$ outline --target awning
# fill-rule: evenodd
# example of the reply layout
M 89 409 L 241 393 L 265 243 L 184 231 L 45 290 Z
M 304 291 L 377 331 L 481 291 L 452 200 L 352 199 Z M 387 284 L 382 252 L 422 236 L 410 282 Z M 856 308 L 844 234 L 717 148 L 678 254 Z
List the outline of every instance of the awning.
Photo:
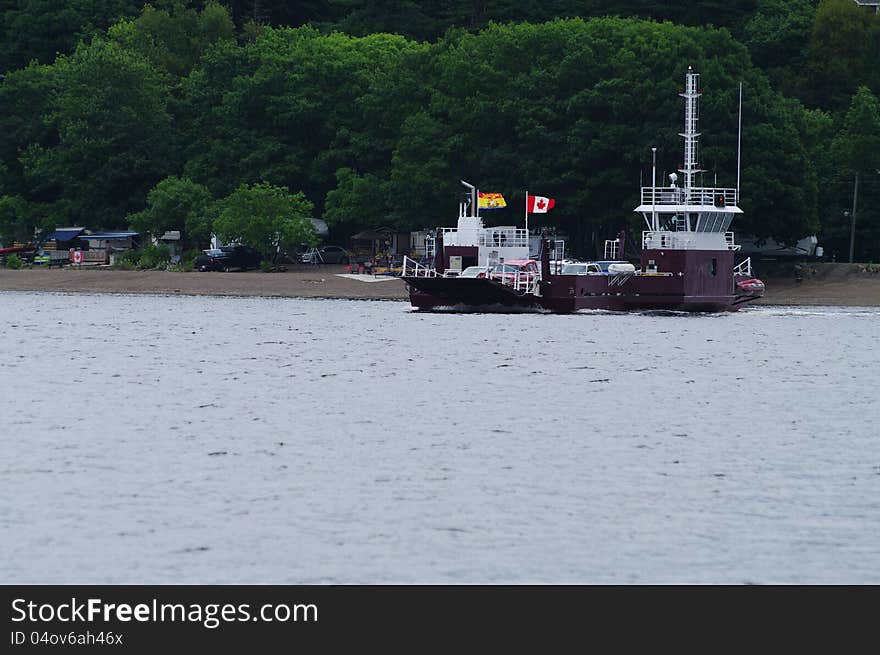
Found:
M 79 236 L 83 232 L 85 231 L 85 228 L 60 228 L 47 235 L 45 239 L 46 241 L 53 240 L 57 242 L 64 242 L 69 241 Z
M 91 240 L 118 240 L 131 238 L 140 236 L 138 232 L 103 232 L 101 233 L 86 234 L 80 235 L 82 239 Z

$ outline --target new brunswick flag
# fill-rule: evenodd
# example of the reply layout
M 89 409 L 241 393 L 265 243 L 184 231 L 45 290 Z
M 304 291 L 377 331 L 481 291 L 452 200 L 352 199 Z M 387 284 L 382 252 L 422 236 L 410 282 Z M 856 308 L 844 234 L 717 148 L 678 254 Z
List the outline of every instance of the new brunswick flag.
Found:
M 478 197 L 478 205 L 479 209 L 498 209 L 506 207 L 506 201 L 501 193 L 487 193 L 479 192 Z

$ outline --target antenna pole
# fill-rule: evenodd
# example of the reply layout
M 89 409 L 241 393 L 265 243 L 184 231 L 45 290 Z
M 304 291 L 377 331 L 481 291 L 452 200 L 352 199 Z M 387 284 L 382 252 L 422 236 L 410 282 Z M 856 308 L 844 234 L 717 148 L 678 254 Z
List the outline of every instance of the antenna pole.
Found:
M 691 190 L 693 186 L 695 174 L 701 171 L 698 161 L 698 140 L 700 135 L 698 131 L 698 99 L 701 95 L 698 83 L 699 76 L 690 65 L 687 70 L 685 89 L 679 95 L 685 99 L 684 131 L 679 134 L 684 140 L 684 158 L 683 167 L 679 170 L 684 176 L 684 194 L 686 230 L 691 231 L 691 212 L 687 210 L 691 200 Z
M 652 230 L 657 231 L 658 229 L 656 210 L 656 156 L 657 148 L 652 146 L 653 163 L 652 164 Z
M 471 197 L 471 216 L 473 217 L 477 216 L 476 209 L 477 197 L 477 192 L 475 186 L 470 184 L 464 180 L 460 180 L 461 184 L 470 189 Z
M 736 197 L 736 204 L 739 205 L 740 195 L 740 182 L 741 160 L 741 143 L 742 121 L 742 99 L 743 85 L 740 81 L 739 94 L 738 128 L 737 153 L 737 174 Z

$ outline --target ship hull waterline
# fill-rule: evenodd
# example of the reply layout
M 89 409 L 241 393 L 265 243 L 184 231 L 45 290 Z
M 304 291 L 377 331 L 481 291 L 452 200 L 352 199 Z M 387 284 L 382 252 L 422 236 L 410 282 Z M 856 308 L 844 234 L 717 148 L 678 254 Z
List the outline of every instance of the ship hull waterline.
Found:
M 743 305 L 758 298 L 750 296 L 723 296 L 717 297 L 643 294 L 633 295 L 623 293 L 575 297 L 544 297 L 534 296 L 513 298 L 507 297 L 493 299 L 485 296 L 476 297 L 457 292 L 458 282 L 443 286 L 443 291 L 429 290 L 412 285 L 410 292 L 410 301 L 413 307 L 419 310 L 459 309 L 463 311 L 485 310 L 526 309 L 563 314 L 586 310 L 625 311 L 666 311 L 708 313 L 737 310 Z

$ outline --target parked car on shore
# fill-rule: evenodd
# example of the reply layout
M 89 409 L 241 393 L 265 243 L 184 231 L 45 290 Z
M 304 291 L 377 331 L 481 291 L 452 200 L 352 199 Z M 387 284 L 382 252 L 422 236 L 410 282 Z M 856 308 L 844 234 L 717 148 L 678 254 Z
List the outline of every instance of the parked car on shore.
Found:
M 319 248 L 310 250 L 301 255 L 301 263 L 322 264 L 346 264 L 350 262 L 350 253 L 340 246 L 329 245 Z
M 209 249 L 197 256 L 194 262 L 195 269 L 199 271 L 229 271 L 234 269 L 245 270 L 258 267 L 262 259 L 261 255 L 251 247 L 239 245 L 225 246 L 218 249 Z

